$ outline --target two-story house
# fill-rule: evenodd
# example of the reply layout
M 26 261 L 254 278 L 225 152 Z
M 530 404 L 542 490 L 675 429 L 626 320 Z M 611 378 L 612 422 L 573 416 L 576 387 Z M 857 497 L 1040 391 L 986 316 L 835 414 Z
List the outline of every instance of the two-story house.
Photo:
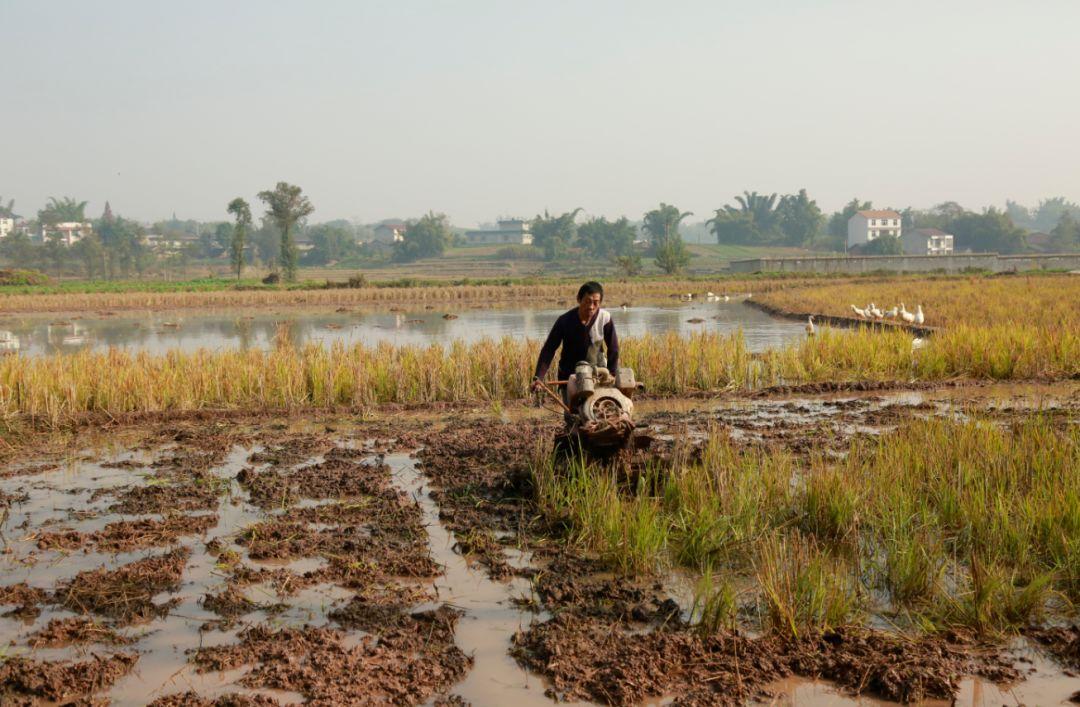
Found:
M 848 229 L 847 244 L 848 248 L 868 243 L 880 237 L 885 236 L 902 237 L 901 216 L 898 212 L 891 210 L 864 210 L 856 212 L 848 221 Z

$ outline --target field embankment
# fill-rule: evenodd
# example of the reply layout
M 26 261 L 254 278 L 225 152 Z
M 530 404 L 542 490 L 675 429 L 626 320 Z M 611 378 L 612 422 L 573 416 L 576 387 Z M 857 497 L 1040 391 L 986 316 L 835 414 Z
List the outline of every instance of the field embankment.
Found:
M 107 311 L 141 309 L 227 308 L 274 307 L 297 305 L 334 307 L 370 303 L 480 303 L 518 301 L 572 302 L 580 281 L 533 281 L 523 280 L 472 284 L 422 283 L 410 285 L 410 281 L 353 287 L 277 287 L 255 286 L 237 288 L 219 281 L 189 289 L 177 287 L 125 287 L 81 288 L 74 286 L 62 291 L 45 288 L 0 293 L 0 315 L 31 312 Z M 806 278 L 681 279 L 646 279 L 614 280 L 605 283 L 606 306 L 616 307 L 635 298 L 672 296 L 687 293 L 702 293 L 712 288 L 718 293 L 725 292 L 736 298 L 789 286 Z
M 1080 277 L 1073 275 L 912 277 L 849 279 L 833 282 L 823 281 L 799 283 L 790 288 L 764 291 L 759 300 L 783 312 L 802 317 L 813 313 L 842 317 L 855 317 L 850 305 L 862 308 L 872 302 L 884 310 L 903 304 L 913 313 L 920 304 L 925 312 L 927 326 L 950 327 L 955 325 L 1033 327 L 1051 331 L 1064 328 L 1080 329 Z

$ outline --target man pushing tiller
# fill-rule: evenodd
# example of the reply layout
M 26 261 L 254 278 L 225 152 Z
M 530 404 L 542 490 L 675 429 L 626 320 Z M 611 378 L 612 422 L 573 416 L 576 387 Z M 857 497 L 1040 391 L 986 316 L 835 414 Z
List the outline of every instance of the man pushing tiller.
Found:
M 610 313 L 601 307 L 603 300 L 603 286 L 598 282 L 590 281 L 580 286 L 577 297 L 578 306 L 559 316 L 540 351 L 531 388 L 534 392 L 545 391 L 558 401 L 563 410 L 568 436 L 578 437 L 590 451 L 608 451 L 625 446 L 633 431 L 631 394 L 639 387 L 630 368 L 618 368 L 619 348 L 617 333 Z M 544 381 L 556 352 L 561 347 L 557 381 L 550 383 Z M 554 393 L 548 385 L 561 387 L 561 396 Z

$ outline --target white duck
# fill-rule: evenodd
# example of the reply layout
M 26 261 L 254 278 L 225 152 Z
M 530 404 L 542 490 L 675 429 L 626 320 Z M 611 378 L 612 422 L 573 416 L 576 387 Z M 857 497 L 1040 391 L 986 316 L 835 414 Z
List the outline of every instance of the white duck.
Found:
M 728 302 L 731 300 L 730 299 L 729 295 L 725 294 L 722 297 L 722 298 L 724 302 Z
M 686 302 L 692 301 L 693 297 L 693 293 L 685 293 L 680 296 L 680 300 Z
M 851 308 L 856 315 L 864 319 L 868 318 L 868 315 L 866 309 L 861 309 L 852 304 Z
M 808 336 L 814 336 L 816 333 L 816 327 L 814 323 L 813 315 L 809 315 L 807 323 L 805 327 L 806 332 Z
M 917 310 L 914 316 L 914 320 L 916 324 L 921 325 L 924 323 L 925 319 L 924 313 L 921 304 L 917 305 Z
M 906 310 L 904 303 L 901 303 L 899 312 L 901 319 L 905 322 L 910 323 L 914 323 L 916 315 Z
M 899 313 L 899 309 L 896 305 L 890 310 L 888 310 L 884 313 L 886 317 L 893 318 L 895 319 Z
M 875 303 L 871 302 L 867 310 L 870 315 L 877 319 L 882 319 L 884 316 L 884 312 L 878 308 L 877 308 Z

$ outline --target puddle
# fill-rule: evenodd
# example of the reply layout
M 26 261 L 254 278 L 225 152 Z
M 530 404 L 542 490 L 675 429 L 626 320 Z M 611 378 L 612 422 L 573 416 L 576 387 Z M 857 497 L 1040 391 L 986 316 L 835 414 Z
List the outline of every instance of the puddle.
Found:
M 433 310 L 413 302 L 394 312 L 385 307 L 350 308 L 346 313 L 322 309 L 287 308 L 280 311 L 259 310 L 142 312 L 123 312 L 107 317 L 88 316 L 64 319 L 55 314 L 3 316 L 3 328 L 12 332 L 22 355 L 32 356 L 86 350 L 122 349 L 160 354 L 173 350 L 273 348 L 280 326 L 286 327 L 291 342 L 299 347 L 309 343 L 379 344 L 420 345 L 503 337 L 545 339 L 554 320 L 567 309 L 549 304 L 538 307 L 507 306 L 465 309 L 439 302 Z M 762 351 L 804 336 L 804 324 L 775 318 L 735 300 L 728 302 L 683 304 L 667 301 L 611 310 L 621 337 L 673 331 L 684 335 L 704 331 L 728 333 L 741 329 L 749 351 Z M 457 317 L 449 319 L 442 316 L 452 310 Z M 686 321 L 695 318 L 705 320 L 697 325 Z
M 529 581 L 518 578 L 504 584 L 488 579 L 482 568 L 473 569 L 465 559 L 453 550 L 453 535 L 440 523 L 438 505 L 431 499 L 426 481 L 408 455 L 396 454 L 385 457 L 399 486 L 415 498 L 422 508 L 432 557 L 445 568 L 443 575 L 434 581 L 439 603 L 446 602 L 465 611 L 455 630 L 455 642 L 466 654 L 474 656 L 474 666 L 465 679 L 450 691 L 474 704 L 552 705 L 552 701 L 543 694 L 547 686 L 541 678 L 530 674 L 519 666 L 508 654 L 511 638 L 518 630 L 527 629 L 531 622 L 547 618 L 517 609 L 510 600 L 514 597 L 531 594 Z

